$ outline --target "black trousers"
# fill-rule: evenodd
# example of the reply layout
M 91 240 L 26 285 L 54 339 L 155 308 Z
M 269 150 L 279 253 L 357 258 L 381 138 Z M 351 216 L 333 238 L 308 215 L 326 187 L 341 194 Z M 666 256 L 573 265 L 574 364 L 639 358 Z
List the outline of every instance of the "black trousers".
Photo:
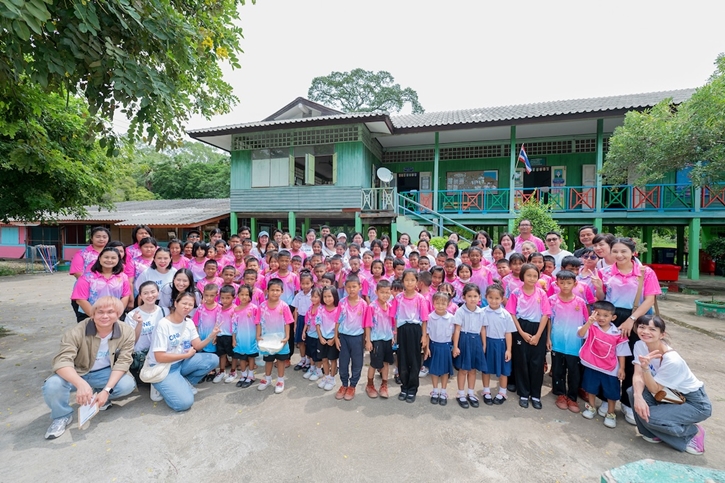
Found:
M 289 324 L 290 332 L 290 336 L 288 340 L 289 351 L 290 357 L 294 354 L 295 348 L 295 329 L 296 321 L 293 321 L 293 323 Z
M 580 360 L 578 356 L 570 355 L 552 351 L 552 375 L 553 383 L 552 391 L 556 396 L 563 395 L 576 402 L 580 385 L 581 376 L 580 367 Z
M 399 376 L 401 380 L 401 390 L 409 394 L 416 394 L 419 386 L 419 373 L 421 366 L 421 353 L 422 347 L 421 343 L 422 331 L 422 327 L 420 324 L 408 323 L 397 328 L 397 340 L 399 345 L 398 352 L 398 366 Z
M 634 406 L 631 402 L 627 391 L 632 385 L 634 371 L 633 356 L 627 356 L 625 359 L 625 377 L 621 385 L 621 396 L 620 401 L 622 404 L 631 408 Z M 616 319 L 613 321 L 614 325 L 618 327 L 628 320 L 632 313 L 632 309 L 615 307 Z M 635 343 L 640 340 L 636 332 L 636 327 L 633 327 L 629 337 L 629 346 L 631 351 L 633 352 Z M 599 398 L 605 401 L 606 399 Z
M 531 397 L 540 399 L 544 375 L 544 367 L 546 352 L 546 336 L 544 332 L 536 345 L 532 345 L 525 341 L 518 332 L 513 334 L 513 371 L 515 375 L 517 392 L 520 397 L 525 398 Z M 535 335 L 539 328 L 540 324 L 522 319 L 519 319 L 519 323 L 523 331 L 531 335 Z

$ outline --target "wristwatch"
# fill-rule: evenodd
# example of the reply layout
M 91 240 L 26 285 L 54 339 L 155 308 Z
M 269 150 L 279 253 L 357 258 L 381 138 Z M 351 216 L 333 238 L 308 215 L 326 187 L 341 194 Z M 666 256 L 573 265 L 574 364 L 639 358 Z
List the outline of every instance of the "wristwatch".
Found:
M 111 387 L 106 387 L 105 386 L 104 391 L 107 391 L 110 396 L 113 392 L 115 390 Z
M 634 318 L 631 314 L 629 317 L 629 319 L 630 319 L 636 322 L 635 316 Z

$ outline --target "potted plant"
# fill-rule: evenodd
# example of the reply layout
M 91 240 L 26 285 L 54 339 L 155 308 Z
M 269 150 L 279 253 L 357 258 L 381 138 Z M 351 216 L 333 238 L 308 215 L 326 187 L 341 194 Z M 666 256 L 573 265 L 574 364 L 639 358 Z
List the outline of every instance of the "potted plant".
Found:
M 716 263 L 715 274 L 718 275 L 724 275 L 723 266 L 725 263 L 725 238 L 717 237 L 719 238 L 714 238 L 708 241 L 704 244 L 703 251 Z
M 725 302 L 721 301 L 716 301 L 713 295 L 710 301 L 703 301 L 697 300 L 695 301 L 696 309 L 696 315 L 701 316 L 720 319 L 725 319 Z

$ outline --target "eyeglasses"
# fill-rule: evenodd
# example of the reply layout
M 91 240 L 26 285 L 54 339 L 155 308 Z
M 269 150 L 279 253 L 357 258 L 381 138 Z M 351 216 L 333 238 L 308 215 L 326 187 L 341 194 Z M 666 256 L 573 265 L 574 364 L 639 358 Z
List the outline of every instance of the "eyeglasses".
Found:
M 597 255 L 593 254 L 589 255 L 583 255 L 582 254 L 581 259 L 586 259 L 595 260 L 599 258 Z
M 549 242 L 555 242 L 559 240 L 558 238 L 548 238 L 544 241 Z

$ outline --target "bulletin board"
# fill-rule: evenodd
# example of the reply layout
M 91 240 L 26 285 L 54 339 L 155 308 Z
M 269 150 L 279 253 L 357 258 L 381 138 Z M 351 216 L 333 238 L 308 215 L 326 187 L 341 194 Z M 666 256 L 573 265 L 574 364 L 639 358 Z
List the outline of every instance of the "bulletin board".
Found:
M 498 170 L 482 170 L 480 171 L 469 171 L 447 172 L 447 190 L 489 189 L 494 189 L 499 187 L 499 181 Z

